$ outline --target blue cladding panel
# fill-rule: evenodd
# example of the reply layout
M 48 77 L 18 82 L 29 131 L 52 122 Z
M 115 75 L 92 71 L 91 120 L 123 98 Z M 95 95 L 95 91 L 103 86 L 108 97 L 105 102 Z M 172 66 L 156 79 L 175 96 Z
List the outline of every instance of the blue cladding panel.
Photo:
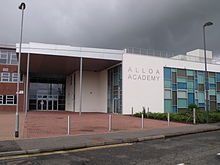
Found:
M 177 102 L 178 104 L 178 108 L 187 108 L 187 99 L 178 99 Z
M 176 84 L 172 84 L 172 90 L 176 91 L 177 89 L 177 85 Z
M 171 114 L 172 110 L 172 100 L 165 100 L 164 103 L 164 108 L 165 112 L 170 112 Z
M 216 84 L 209 84 L 210 86 L 210 88 L 216 88 Z
M 198 75 L 198 83 L 200 84 L 204 84 L 205 80 L 205 77 L 202 75 Z
M 178 83 L 178 89 L 187 89 L 187 83 Z
M 175 106 L 173 106 L 173 113 L 177 113 L 177 107 Z
M 195 90 L 199 89 L 198 88 L 198 81 L 199 80 L 195 79 Z
M 187 70 L 187 76 L 194 76 L 194 71 L 192 70 Z
M 167 88 L 172 88 L 172 84 L 171 80 L 165 80 L 164 83 L 164 87 Z
M 194 104 L 195 102 L 194 97 L 194 93 L 188 93 L 188 104 Z
M 217 97 L 216 95 L 217 99 L 217 103 L 220 103 L 220 93 L 217 93 Z
M 205 103 L 200 103 L 199 102 L 198 107 L 205 107 Z
M 218 73 L 217 72 L 216 77 L 217 82 L 220 82 L 220 73 Z
M 199 76 L 200 75 L 204 75 L 206 73 L 203 71 L 198 71 Z
M 164 79 L 167 80 L 171 80 L 171 68 L 164 68 Z
M 198 95 L 198 102 L 201 103 L 205 103 L 205 94 L 203 92 L 199 92 Z

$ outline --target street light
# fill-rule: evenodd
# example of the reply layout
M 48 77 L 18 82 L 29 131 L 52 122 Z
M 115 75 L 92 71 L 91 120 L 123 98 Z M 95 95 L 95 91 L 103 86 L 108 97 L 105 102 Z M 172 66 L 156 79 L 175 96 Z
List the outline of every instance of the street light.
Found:
M 17 87 L 16 96 L 17 100 L 16 109 L 16 118 L 15 133 L 15 137 L 19 137 L 19 93 L 20 77 L 20 67 L 21 51 L 22 38 L 23 30 L 23 23 L 24 11 L 26 7 L 25 3 L 21 3 L 19 7 L 17 7 L 21 10 L 22 10 L 21 26 L 20 38 L 19 53 L 18 62 L 17 77 L 18 77 L 17 82 Z
M 204 51 L 205 67 L 205 87 L 206 99 L 205 97 L 206 101 L 205 109 L 206 111 L 206 122 L 208 123 L 209 104 L 208 89 L 209 89 L 208 84 L 208 79 L 207 64 L 206 50 L 206 46 L 205 31 L 205 27 L 207 27 L 213 25 L 213 24 L 212 22 L 208 22 L 204 24 L 203 27 L 203 35 L 204 47 Z

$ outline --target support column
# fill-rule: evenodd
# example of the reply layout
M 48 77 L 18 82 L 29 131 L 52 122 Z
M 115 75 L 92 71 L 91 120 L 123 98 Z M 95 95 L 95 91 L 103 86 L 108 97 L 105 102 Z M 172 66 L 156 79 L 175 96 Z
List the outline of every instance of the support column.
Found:
M 26 74 L 27 72 L 26 77 L 26 89 L 25 92 L 26 90 L 25 96 L 26 94 L 25 100 L 26 98 L 25 103 L 25 115 L 27 115 L 28 107 L 29 103 L 28 102 L 29 94 L 28 96 L 29 88 L 29 71 L 30 59 L 30 55 L 28 52 L 27 59 L 27 69 Z
M 79 112 L 79 116 L 81 116 L 82 108 L 82 75 L 83 77 L 82 73 L 83 75 L 82 70 L 83 65 L 82 67 L 83 63 L 82 65 L 83 60 L 81 56 L 80 61 L 80 99 Z

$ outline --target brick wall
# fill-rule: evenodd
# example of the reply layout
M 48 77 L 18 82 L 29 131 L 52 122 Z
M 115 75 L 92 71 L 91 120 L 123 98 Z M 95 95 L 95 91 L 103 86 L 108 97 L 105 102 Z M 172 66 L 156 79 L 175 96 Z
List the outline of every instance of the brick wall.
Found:
M 17 83 L 11 82 L 0 82 L 0 95 L 16 95 L 17 85 Z M 4 72 L 17 73 L 17 65 L 6 65 L 0 64 L 0 72 Z M 16 105 L 0 105 L 0 111 L 15 111 L 16 109 Z M 19 111 L 24 111 L 24 100 L 24 94 L 20 94 L 19 97 Z M 20 90 L 23 90 L 24 92 L 24 84 L 22 81 L 20 84 Z

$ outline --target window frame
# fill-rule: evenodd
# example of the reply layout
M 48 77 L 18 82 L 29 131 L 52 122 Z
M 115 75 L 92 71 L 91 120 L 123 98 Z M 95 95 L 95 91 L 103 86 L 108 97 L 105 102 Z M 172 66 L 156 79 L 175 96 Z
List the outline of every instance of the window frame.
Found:
M 0 95 L 0 105 L 3 105 L 4 95 Z
M 1 72 L 1 82 L 10 82 L 10 73 L 8 72 Z M 4 75 L 5 74 L 7 75 Z
M 6 104 L 4 105 L 15 105 L 15 98 L 14 97 L 16 96 L 12 95 L 6 95 Z M 7 103 L 10 101 L 12 101 L 12 103 Z M 10 97 L 12 98 L 9 98 Z

